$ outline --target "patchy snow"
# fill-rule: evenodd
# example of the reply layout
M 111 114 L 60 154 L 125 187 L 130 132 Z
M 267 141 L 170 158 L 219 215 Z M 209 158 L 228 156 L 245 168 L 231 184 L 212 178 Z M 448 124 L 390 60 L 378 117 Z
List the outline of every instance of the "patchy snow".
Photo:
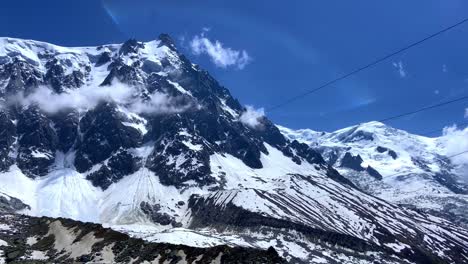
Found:
M 100 259 L 98 262 L 107 263 L 114 263 L 115 261 L 115 256 L 112 249 L 114 247 L 114 243 L 111 244 L 104 247 L 103 248 L 101 252 Z
M 327 259 L 326 259 L 322 257 L 315 257 L 311 259 L 312 263 L 328 263 Z
M 136 129 L 143 135 L 145 135 L 148 131 L 144 123 L 134 123 L 126 122 L 122 122 L 123 125 L 132 127 Z
M 60 221 L 57 220 L 49 224 L 49 231 L 46 236 L 55 235 L 54 248 L 58 252 L 65 252 L 61 255 L 67 255 L 71 258 L 75 258 L 82 255 L 91 254 L 93 245 L 103 240 L 103 238 L 96 238 L 93 232 L 88 233 L 83 236 L 79 241 L 75 241 L 78 236 L 82 234 L 74 229 L 69 229 L 62 225 Z
M 5 194 L 0 192 L 0 196 L 8 201 L 12 200 L 11 199 L 11 197 Z
M 26 241 L 26 243 L 28 246 L 32 246 L 38 242 L 38 238 L 35 236 L 33 237 L 28 237 Z
M 179 83 L 171 81 L 172 80 L 168 80 L 169 83 L 174 86 L 177 90 L 183 94 L 187 94 L 188 95 L 193 96 L 190 91 L 188 91 L 182 87 Z
M 49 159 L 53 158 L 53 155 L 49 154 L 51 153 L 45 152 L 41 152 L 35 149 L 33 151 L 32 149 L 31 155 L 35 158 L 42 158 Z
M 5 241 L 0 239 L 0 246 L 8 246 L 8 243 Z
M 239 114 L 233 109 L 226 104 L 226 99 L 220 99 L 222 106 L 224 111 L 228 113 L 234 118 L 238 118 L 239 116 Z
M 129 110 L 121 106 L 117 107 L 118 108 L 116 109 L 126 117 L 127 121 L 121 123 L 123 124 L 123 125 L 135 128 L 136 129 L 143 135 L 147 134 L 148 130 L 146 126 L 148 121 L 147 120 L 136 113 L 132 112 Z
M 195 247 L 211 247 L 226 244 L 226 241 L 222 239 L 210 236 L 209 234 L 203 234 L 203 233 L 187 229 L 179 228 L 173 228 L 175 229 L 168 230 L 161 232 L 152 234 L 144 237 L 148 241 L 165 243 L 178 244 L 182 244 Z
M 188 147 L 190 149 L 196 151 L 201 151 L 203 148 L 203 146 L 199 144 L 194 144 L 190 141 L 185 140 L 181 142 Z
M 45 260 L 49 259 L 47 255 L 46 256 L 46 252 L 36 250 L 32 250 L 31 254 L 30 259 L 37 260 Z
M 411 247 L 405 244 L 401 243 L 388 243 L 384 244 L 384 245 L 392 249 L 396 252 L 402 252 L 400 251 L 406 248 L 411 248 Z

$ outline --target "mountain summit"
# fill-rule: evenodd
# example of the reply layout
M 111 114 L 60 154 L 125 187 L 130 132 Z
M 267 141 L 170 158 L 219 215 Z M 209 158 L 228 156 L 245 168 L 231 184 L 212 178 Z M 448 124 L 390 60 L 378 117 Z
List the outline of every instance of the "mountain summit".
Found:
M 327 162 L 316 148 L 285 137 L 266 116 L 244 121 L 248 110 L 208 73 L 182 55 L 167 35 L 161 35 L 159 39 L 147 42 L 132 40 L 119 44 L 95 47 L 67 48 L 36 41 L 5 38 L 0 39 L 0 94 L 2 105 L 0 115 L 0 191 L 3 207 L 11 211 L 37 216 L 62 217 L 98 223 L 146 240 L 202 247 L 233 245 L 266 249 L 271 246 L 291 263 L 327 262 L 332 263 L 409 263 L 464 263 L 468 256 L 468 231 L 444 219 L 395 205 L 362 192 L 350 178 L 344 177 Z M 349 143 L 369 137 L 368 133 L 356 132 L 345 137 Z

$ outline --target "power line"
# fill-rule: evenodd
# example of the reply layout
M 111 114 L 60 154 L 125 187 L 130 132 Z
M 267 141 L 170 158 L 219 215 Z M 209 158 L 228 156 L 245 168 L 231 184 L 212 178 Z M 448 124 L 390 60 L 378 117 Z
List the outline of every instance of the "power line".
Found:
M 343 75 L 339 76 L 339 77 L 327 82 L 316 88 L 297 95 L 290 98 L 285 101 L 285 102 L 278 104 L 266 109 L 268 111 L 275 110 L 299 99 L 305 96 L 309 95 L 318 91 L 335 83 L 376 65 L 396 55 L 401 53 L 435 37 L 456 27 L 468 22 L 468 17 L 450 26 L 443 29 L 424 38 L 420 40 L 410 44 L 394 52 L 377 59 L 361 67 Z
M 462 152 L 454 155 L 448 156 L 448 158 L 452 158 L 463 154 L 468 153 L 468 149 L 467 151 Z
M 430 135 L 441 131 L 440 127 L 439 129 L 430 130 L 419 133 L 417 134 L 422 135 Z M 461 126 L 468 125 L 468 122 L 462 122 L 460 123 L 454 123 L 454 125 L 459 126 Z
M 442 106 L 460 101 L 467 100 L 468 98 L 468 96 L 464 96 L 459 98 L 454 99 L 444 102 L 433 105 L 408 112 L 400 114 L 393 116 L 388 117 L 377 121 L 381 122 L 384 122 L 395 119 L 405 116 L 417 113 Z

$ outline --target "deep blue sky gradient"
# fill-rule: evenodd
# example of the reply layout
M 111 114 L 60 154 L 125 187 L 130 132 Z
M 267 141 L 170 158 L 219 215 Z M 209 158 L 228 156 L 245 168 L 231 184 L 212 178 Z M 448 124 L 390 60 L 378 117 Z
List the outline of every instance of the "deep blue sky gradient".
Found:
M 368 0 L 346 1 L 333 0 L 325 1 L 188 1 L 89 0 L 71 1 L 45 0 L 41 1 L 3 0 L 0 12 L 0 36 L 34 39 L 66 46 L 87 46 L 122 42 L 129 38 L 147 41 L 155 38 L 162 32 L 169 33 L 178 43 L 179 49 L 193 61 L 209 71 L 244 104 L 268 108 L 281 102 L 293 95 L 316 87 L 327 81 L 435 32 L 468 16 L 468 2 L 462 0 L 376 1 Z M 359 123 L 383 118 L 468 94 L 468 23 L 403 54 L 282 108 L 266 114 L 276 123 L 294 128 L 309 128 L 328 131 Z M 203 27 L 209 27 L 208 38 L 221 41 L 225 46 L 240 50 L 246 50 L 254 60 L 242 70 L 217 68 L 206 56 L 192 55 L 187 43 L 193 36 L 201 33 Z M 468 105 L 466 101 L 389 122 L 390 125 L 417 133 L 464 121 L 464 110 Z M 399 61 L 403 63 L 407 75 L 403 79 L 392 64 Z M 447 71 L 442 70 L 445 63 Z

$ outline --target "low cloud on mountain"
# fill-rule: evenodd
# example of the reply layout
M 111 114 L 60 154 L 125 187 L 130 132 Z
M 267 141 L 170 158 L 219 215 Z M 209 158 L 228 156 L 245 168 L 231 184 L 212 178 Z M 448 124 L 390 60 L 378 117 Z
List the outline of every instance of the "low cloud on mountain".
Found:
M 259 129 L 263 128 L 263 125 L 261 121 L 265 115 L 264 110 L 263 108 L 255 109 L 254 107 L 250 106 L 246 106 L 246 111 L 242 113 L 242 114 L 239 119 L 241 122 L 250 127 L 255 129 Z
M 19 93 L 13 96 L 9 97 L 5 103 L 6 105 L 19 104 L 23 106 L 36 105 L 44 111 L 48 113 L 56 113 L 64 110 L 75 109 L 85 110 L 94 108 L 101 102 L 114 102 L 121 105 L 124 105 L 134 112 L 139 113 L 155 114 L 178 113 L 188 110 L 193 105 L 186 103 L 182 103 L 175 97 L 171 97 L 165 94 L 156 92 L 150 95 L 149 100 L 143 100 L 135 94 L 136 88 L 115 81 L 112 85 L 96 87 L 92 86 L 84 86 L 80 88 L 61 93 L 56 93 L 48 87 L 44 86 L 37 87 L 33 92 L 29 94 Z
M 444 153 L 448 156 L 454 156 L 450 158 L 454 164 L 459 165 L 459 169 L 465 172 L 464 175 L 466 175 L 464 180 L 468 183 L 468 153 L 462 153 L 468 151 L 468 127 L 462 128 L 457 128 L 457 126 L 445 127 L 443 132 L 444 134 L 442 138 L 441 138 L 445 147 L 446 153 Z
M 194 106 L 194 104 L 185 102 L 180 98 L 176 97 L 171 97 L 166 94 L 156 92 L 151 95 L 150 100 L 144 101 L 138 100 L 129 105 L 130 110 L 137 113 L 156 114 L 160 114 L 179 113 L 184 112 L 188 110 Z

